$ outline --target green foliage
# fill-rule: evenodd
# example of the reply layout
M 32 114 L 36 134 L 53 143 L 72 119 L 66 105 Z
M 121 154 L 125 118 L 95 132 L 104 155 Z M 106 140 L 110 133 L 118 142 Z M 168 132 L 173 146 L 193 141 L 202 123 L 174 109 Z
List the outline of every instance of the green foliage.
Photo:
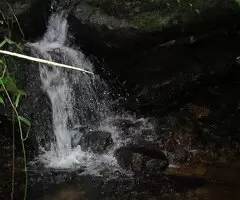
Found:
M 0 104 L 5 105 L 3 98 L 0 96 Z
M 5 61 L 4 63 L 1 59 L 0 61 L 0 63 L 2 74 L 1 79 L 4 79 L 5 74 L 7 69 L 7 67 L 5 63 Z
M 0 10 L 0 24 L 2 24 L 3 26 L 4 22 L 4 16 L 2 12 Z
M 17 87 L 16 82 L 16 80 L 8 74 L 6 76 L 2 78 L 2 82 L 3 82 L 8 92 L 9 92 L 13 95 L 19 96 L 18 95 L 22 96 L 20 95 L 25 95 L 25 92 Z M 0 92 L 4 90 L 2 89 L 4 88 L 0 87 Z
M 28 136 L 31 126 L 31 125 L 30 121 L 25 118 L 21 116 L 18 116 L 18 120 L 27 126 L 28 126 L 28 129 L 25 137 L 23 138 L 21 134 L 22 139 L 21 137 L 21 139 L 23 140 L 27 140 Z
M 23 48 L 18 44 L 14 42 L 9 39 L 5 38 L 4 42 L 10 45 L 14 45 L 16 48 L 22 52 L 23 50 Z M 0 48 L 1 48 L 1 47 L 0 46 Z
M 235 0 L 238 5 L 240 6 L 240 0 Z
M 16 108 L 19 106 L 19 102 L 20 100 L 21 94 L 18 94 L 14 104 Z
M 0 72 L 2 75 L 0 78 L 1 85 L 0 86 L 0 95 L 1 93 L 3 94 L 7 92 L 12 96 L 11 99 L 12 97 L 11 102 L 13 98 L 14 100 L 15 98 L 14 103 L 12 102 L 13 109 L 17 109 L 19 106 L 19 104 L 21 96 L 25 95 L 25 92 L 18 87 L 17 84 L 16 79 L 12 76 L 9 74 L 5 58 L 1 58 L 3 59 L 0 59 Z M 17 114 L 17 118 L 19 122 L 25 124 L 28 128 L 27 133 L 25 138 L 22 137 L 22 139 L 26 140 L 30 129 L 31 128 L 31 124 L 30 121 L 23 117 Z M 13 45 L 18 49 L 22 51 L 22 47 L 14 42 L 8 39 L 5 39 L 4 41 L 0 43 L 0 50 L 5 44 L 12 45 Z M 1 95 L 0 98 L 0 104 L 5 105 L 4 102 L 5 102 L 3 97 Z
M 3 97 L 4 94 L 5 96 L 9 102 L 17 118 L 22 145 L 22 149 L 23 153 L 25 170 L 25 185 L 24 200 L 26 199 L 27 193 L 28 178 L 27 169 L 27 162 L 25 148 L 24 142 L 28 137 L 31 126 L 31 125 L 30 121 L 25 118 L 24 117 L 19 115 L 17 109 L 19 107 L 19 103 L 21 98 L 21 96 L 25 95 L 25 92 L 18 87 L 17 82 L 14 76 L 11 75 L 8 70 L 7 63 L 4 57 L 0 58 L 0 75 L 1 73 L 0 82 L 0 104 L 5 105 L 4 101 L 5 102 L 7 102 Z M 12 41 L 8 39 L 6 39 L 0 43 L 0 49 L 4 47 L 4 45 L 9 44 L 7 45 L 13 46 L 19 50 L 22 51 L 22 50 L 21 46 Z M 28 126 L 27 127 L 27 132 L 25 137 L 23 137 L 22 125 Z
M 239 55 L 236 59 L 237 64 L 240 64 L 240 57 Z

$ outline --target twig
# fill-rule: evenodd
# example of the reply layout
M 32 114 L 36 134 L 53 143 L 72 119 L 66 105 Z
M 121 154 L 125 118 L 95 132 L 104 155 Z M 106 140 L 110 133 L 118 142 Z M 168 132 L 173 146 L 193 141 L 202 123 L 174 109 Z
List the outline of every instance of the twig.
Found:
M 9 8 L 12 13 L 12 14 L 14 17 L 18 26 L 19 30 L 21 33 L 23 37 L 24 40 L 25 36 L 20 25 L 19 21 L 14 12 L 14 11 L 9 3 L 5 0 L 5 1 Z
M 62 64 L 55 62 L 50 61 L 43 59 L 33 57 L 24 55 L 22 54 L 12 52 L 3 50 L 0 50 L 0 54 L 3 54 L 12 56 L 28 60 L 36 62 L 45 64 L 53 66 L 57 66 L 63 68 L 76 70 L 91 74 L 93 75 L 94 73 L 90 71 L 86 70 L 85 70 L 81 68 L 76 67 L 63 64 Z
M 1 15 L 2 15 L 3 19 L 5 22 L 8 28 L 7 27 L 8 31 L 8 36 L 10 39 L 11 35 L 9 24 L 9 21 L 7 17 L 7 21 L 2 11 L 0 11 Z
M 4 15 L 2 11 L 0 9 L 0 14 L 2 15 L 3 19 L 7 25 L 7 22 Z

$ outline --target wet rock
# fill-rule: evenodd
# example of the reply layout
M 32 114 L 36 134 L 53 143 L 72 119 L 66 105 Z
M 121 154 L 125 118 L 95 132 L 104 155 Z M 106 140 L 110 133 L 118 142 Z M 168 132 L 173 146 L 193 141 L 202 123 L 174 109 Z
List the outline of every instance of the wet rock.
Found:
M 122 137 L 129 137 L 135 138 L 139 141 L 146 139 L 149 139 L 155 137 L 154 121 L 153 121 L 149 118 L 138 118 L 140 119 L 132 118 L 115 118 L 109 122 L 114 128 L 118 130 Z
M 135 129 L 141 126 L 142 124 L 143 123 L 139 120 L 132 120 L 125 118 L 117 118 L 112 121 L 111 120 L 111 124 L 126 135 L 129 135 L 130 133 L 130 129 L 134 129 L 135 127 Z
M 5 1 L 1 1 L 0 4 L 1 11 L 4 16 L 6 20 L 3 20 L 3 24 L 1 24 L 0 31 L 0 39 L 3 39 L 5 37 L 9 37 L 9 25 L 11 22 L 11 39 L 16 42 L 22 41 L 22 39 L 30 40 L 35 39 L 42 35 L 46 28 L 46 20 L 50 13 L 50 9 L 51 1 L 47 0 L 30 0 L 26 1 L 16 0 L 12 0 L 7 2 Z M 2 20 L 2 16 L 0 16 L 0 20 Z M 19 25 L 22 29 L 20 31 Z
M 155 174 L 161 174 L 168 166 L 168 160 L 166 156 L 160 151 L 156 150 L 152 148 L 144 147 L 139 147 L 135 146 L 137 147 L 123 147 L 117 150 L 116 149 L 115 155 L 117 159 L 120 166 L 125 169 L 129 171 L 131 171 L 137 174 L 151 175 Z
M 185 162 L 187 160 L 188 154 L 187 150 L 183 147 L 179 145 L 175 148 L 175 160 L 180 163 Z
M 14 12 L 14 13 L 16 16 L 22 14 L 28 10 L 31 6 L 33 4 L 39 0 L 20 1 L 22 0 L 11 0 L 10 2 L 9 0 L 7 4 L 6 1 L 1 1 L 0 4 L 1 10 L 5 16 L 9 17 L 10 16 L 6 16 L 11 14 L 10 10 L 11 8 Z
M 180 145 L 176 145 L 172 151 L 167 151 L 165 152 L 167 157 L 168 157 L 169 162 L 171 165 L 178 166 L 188 162 L 190 158 L 190 154 L 184 147 Z
M 236 26 L 239 22 L 238 18 L 240 15 L 239 7 L 235 1 L 223 1 L 217 0 L 213 2 L 209 0 L 203 3 L 196 0 L 192 1 L 179 1 L 174 0 L 169 2 L 165 1 L 137 1 L 133 2 L 119 0 L 115 1 L 111 0 L 105 1 L 94 1 L 84 0 L 76 2 L 71 11 L 68 20 L 71 31 L 76 40 L 75 43 L 80 46 L 82 50 L 90 54 L 100 57 L 104 57 L 105 60 L 114 60 L 118 57 L 124 56 L 117 64 L 111 63 L 111 68 L 115 66 L 121 70 L 120 63 L 124 61 L 130 62 L 132 58 L 126 58 L 125 56 L 132 55 L 140 50 L 145 52 L 147 48 L 152 47 L 164 48 L 176 44 L 191 44 L 218 30 Z M 170 77 L 163 79 L 161 84 L 158 80 L 157 84 L 164 85 L 171 83 L 174 77 Z M 148 63 L 143 65 L 146 73 L 146 66 L 151 65 L 154 69 L 157 65 Z M 139 69 L 139 64 L 131 63 L 129 69 L 131 69 L 135 66 Z M 156 74 L 157 70 L 153 70 L 154 74 L 159 77 L 162 72 Z M 165 56 L 160 59 L 156 56 L 155 60 L 162 60 Z M 151 60 L 148 54 L 147 63 Z M 144 78 L 149 77 L 144 72 Z M 139 10 L 137 13 L 133 10 Z M 125 70 L 129 68 L 122 70 L 127 74 Z M 136 75 L 135 71 L 131 72 Z M 166 58 L 168 61 L 172 59 Z M 134 76 L 131 73 L 131 78 Z M 176 61 L 179 65 L 183 66 Z M 155 53 L 150 54 L 155 55 Z
M 94 153 L 102 153 L 106 151 L 106 150 L 112 146 L 113 142 L 111 135 L 111 133 L 106 131 L 91 131 L 82 136 L 82 137 L 80 140 L 80 145 L 82 149 L 82 150 L 87 151 L 91 151 Z
M 84 0 L 75 4 L 73 12 L 76 17 L 86 23 L 86 21 L 96 26 L 104 24 L 106 27 L 114 29 L 114 28 L 131 27 L 142 30 L 152 30 L 150 31 L 162 30 L 168 28 L 184 26 L 184 28 L 187 24 L 205 22 L 216 20 L 220 20 L 224 16 L 230 16 L 234 13 L 238 13 L 238 5 L 234 0 L 228 1 L 214 0 L 216 1 L 207 0 L 203 3 L 197 0 L 177 1 L 174 0 L 170 1 L 147 1 L 139 0 L 141 1 L 104 0 L 95 1 L 89 0 Z
M 129 24 L 124 20 L 119 19 L 113 16 L 111 16 L 101 11 L 99 8 L 91 6 L 85 3 L 81 3 L 77 5 L 73 11 L 74 16 L 76 16 L 76 18 L 80 20 L 85 24 L 91 23 L 97 25 L 104 25 L 110 29 L 121 28 L 126 27 L 124 28 L 131 27 L 131 25 Z
M 107 68 L 112 72 L 109 76 L 105 73 L 103 77 L 109 85 L 121 88 L 116 92 L 127 98 L 127 103 L 124 105 L 126 109 L 133 111 L 140 110 L 152 114 L 161 115 L 180 101 L 180 98 L 188 99 L 191 94 L 200 93 L 195 88 L 205 87 L 215 76 L 217 80 L 221 80 L 216 76 L 226 72 L 231 66 L 232 62 L 239 54 L 237 46 L 239 43 L 239 38 L 234 35 L 227 35 L 220 32 L 207 32 L 203 36 L 199 31 L 199 36 L 193 37 L 197 40 L 192 44 L 186 44 L 182 41 L 183 44 L 177 44 L 178 38 L 172 35 L 174 39 L 173 44 L 168 46 L 156 46 L 162 43 L 161 38 L 165 38 L 169 36 L 163 37 L 162 33 L 137 35 L 127 36 L 118 32 L 115 35 L 107 30 L 105 34 L 100 30 L 81 23 L 76 19 L 71 18 L 69 22 L 76 40 L 76 44 L 82 47 L 83 51 L 104 59 Z M 120 83 L 117 83 L 114 73 L 117 76 Z M 202 98 L 205 95 L 200 94 Z M 223 42 L 226 46 L 222 46 Z M 210 63 L 209 65 L 206 60 Z

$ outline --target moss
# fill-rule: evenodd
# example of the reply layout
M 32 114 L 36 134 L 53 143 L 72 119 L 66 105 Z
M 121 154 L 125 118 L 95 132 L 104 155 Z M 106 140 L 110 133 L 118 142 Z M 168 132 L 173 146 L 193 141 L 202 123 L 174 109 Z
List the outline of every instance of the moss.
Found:
M 169 22 L 172 18 L 171 16 L 167 16 L 165 17 L 161 16 L 160 12 L 150 12 L 146 13 L 140 14 L 136 16 L 135 16 L 133 20 L 133 24 L 139 28 L 145 29 L 147 30 L 151 29 L 152 30 L 158 30 L 163 28 L 167 26 L 168 26 Z
M 143 9 L 138 15 L 133 17 L 133 22 L 137 27 L 142 28 L 149 30 L 161 30 L 164 28 L 170 27 L 172 25 L 177 25 L 175 24 L 182 25 L 188 23 L 192 21 L 199 21 L 202 17 L 202 13 L 208 9 L 215 6 L 220 0 L 152 0 L 150 4 Z M 151 10 L 155 9 L 155 11 Z
M 143 0 L 84 0 L 85 2 L 102 10 L 103 12 L 121 19 L 124 19 L 133 24 L 137 27 L 146 29 L 151 30 L 162 30 L 162 28 L 167 27 L 178 24 L 179 25 L 183 25 L 187 23 L 195 22 L 203 19 L 206 11 L 212 8 L 216 8 L 219 7 L 221 11 L 226 4 L 229 5 L 237 0 L 233 0 L 229 2 L 220 0 L 147 0 L 149 1 Z M 213 13 L 207 16 L 214 18 L 215 14 Z

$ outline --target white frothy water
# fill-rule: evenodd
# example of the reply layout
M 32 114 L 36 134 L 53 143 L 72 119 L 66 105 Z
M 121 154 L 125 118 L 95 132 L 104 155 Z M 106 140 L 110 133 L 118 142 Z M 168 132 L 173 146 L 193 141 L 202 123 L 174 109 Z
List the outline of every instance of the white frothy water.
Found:
M 110 103 L 108 100 L 108 91 L 104 82 L 96 75 L 93 76 L 85 73 L 62 69 L 39 64 L 40 75 L 43 89 L 47 94 L 51 102 L 54 133 L 56 141 L 52 141 L 51 149 L 47 151 L 42 147 L 42 153 L 38 158 L 46 167 L 55 168 L 84 168 L 86 173 L 97 174 L 101 171 L 106 169 L 115 170 L 119 170 L 117 162 L 113 155 L 115 149 L 127 144 L 135 134 L 139 136 L 141 131 L 149 129 L 153 130 L 155 128 L 144 119 L 136 119 L 131 116 L 114 116 L 109 108 Z M 56 61 L 66 64 L 83 68 L 89 71 L 93 71 L 93 66 L 85 57 L 81 52 L 74 49 L 68 45 L 67 38 L 68 28 L 67 21 L 63 14 L 56 14 L 51 17 L 46 33 L 42 39 L 35 43 L 29 43 L 28 45 L 32 50 L 34 55 L 44 59 Z M 98 154 L 83 151 L 79 145 L 72 147 L 72 143 L 74 138 L 78 141 L 84 133 L 84 131 L 76 130 L 76 127 L 87 127 L 87 131 L 95 130 L 99 130 L 111 132 L 114 143 L 113 147 L 106 154 Z M 128 134 L 124 137 L 125 131 L 121 129 L 119 125 L 113 122 L 123 119 L 127 120 L 134 124 L 138 124 L 138 128 L 134 127 L 128 129 Z M 149 140 L 148 136 L 146 134 L 146 140 Z M 145 137 L 144 133 L 141 137 Z

